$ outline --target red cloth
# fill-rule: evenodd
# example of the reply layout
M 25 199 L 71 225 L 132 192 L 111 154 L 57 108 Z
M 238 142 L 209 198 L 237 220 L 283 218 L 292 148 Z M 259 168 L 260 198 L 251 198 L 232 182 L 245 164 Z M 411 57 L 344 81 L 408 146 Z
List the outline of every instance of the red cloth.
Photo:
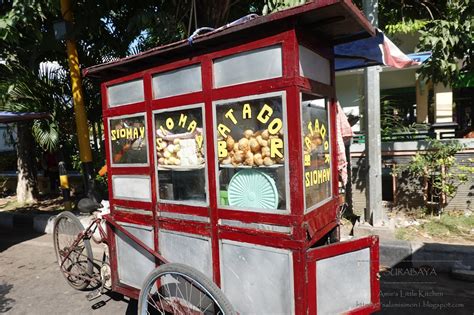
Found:
M 354 134 L 346 116 L 342 109 L 342 108 L 338 100 L 336 111 L 336 126 L 337 148 L 337 166 L 340 177 L 344 186 L 347 184 L 347 164 L 346 153 L 345 149 L 344 140 L 348 138 L 352 138 Z

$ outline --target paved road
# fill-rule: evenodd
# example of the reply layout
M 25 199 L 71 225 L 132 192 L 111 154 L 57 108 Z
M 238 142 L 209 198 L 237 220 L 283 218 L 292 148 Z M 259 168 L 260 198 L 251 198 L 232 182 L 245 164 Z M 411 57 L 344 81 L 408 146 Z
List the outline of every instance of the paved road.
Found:
M 122 297 L 113 297 L 117 300 L 105 295 L 91 302 L 86 299 L 87 292 L 76 291 L 68 285 L 60 273 L 56 262 L 51 235 L 38 235 L 23 233 L 14 233 L 4 230 L 0 230 L 0 313 L 36 315 L 75 314 L 136 314 L 136 305 L 135 301 L 130 302 Z
M 15 314 L 36 314 L 40 315 L 69 314 L 136 314 L 136 301 L 130 301 L 126 298 L 105 296 L 93 301 L 87 301 L 85 292 L 76 291 L 67 285 L 56 265 L 51 235 L 39 235 L 0 230 L 0 313 Z M 383 309 L 379 314 L 397 315 L 402 314 L 446 314 L 455 315 L 459 314 L 474 315 L 474 283 L 456 280 L 445 274 L 439 274 L 434 270 L 425 270 L 421 271 L 409 268 L 398 268 L 382 273 L 381 294 Z

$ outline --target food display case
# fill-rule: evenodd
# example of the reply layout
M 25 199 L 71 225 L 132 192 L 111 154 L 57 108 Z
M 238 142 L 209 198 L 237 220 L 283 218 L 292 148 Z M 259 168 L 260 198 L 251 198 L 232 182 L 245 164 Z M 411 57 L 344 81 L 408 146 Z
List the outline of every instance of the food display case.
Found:
M 187 264 L 202 272 L 219 285 L 239 314 L 332 314 L 344 312 L 370 312 L 379 309 L 378 238 L 372 237 L 343 242 L 337 241 L 339 207 L 335 119 L 336 111 L 333 46 L 373 35 L 375 30 L 349 0 L 318 1 L 221 29 L 120 60 L 87 69 L 85 75 L 102 81 L 103 114 L 106 136 L 111 215 L 128 231 L 171 261 Z M 145 275 L 156 266 L 152 257 L 135 246 L 119 233 L 110 233 L 114 290 L 136 297 Z

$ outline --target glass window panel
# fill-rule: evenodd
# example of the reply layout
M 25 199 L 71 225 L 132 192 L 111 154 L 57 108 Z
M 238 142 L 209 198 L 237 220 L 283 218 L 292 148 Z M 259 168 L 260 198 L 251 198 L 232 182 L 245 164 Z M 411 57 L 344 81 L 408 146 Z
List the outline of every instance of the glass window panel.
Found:
M 194 92 L 202 91 L 201 68 L 200 64 L 187 67 L 154 75 L 152 80 L 153 88 L 154 98 L 160 98 Z
M 329 85 L 331 84 L 331 79 L 330 62 L 318 54 L 300 45 L 299 48 L 299 55 L 300 59 L 299 61 L 300 71 L 300 75 L 311 79 L 315 81 L 323 83 Z
M 303 145 L 304 167 L 304 180 L 306 209 L 310 209 L 315 205 L 325 200 L 331 196 L 331 184 L 332 180 L 331 167 L 330 130 L 328 116 L 328 102 L 323 98 L 319 98 L 306 94 L 302 94 L 302 131 Z
M 278 45 L 259 49 L 221 58 L 214 61 L 214 65 L 215 87 L 222 87 L 242 83 L 274 78 L 282 76 L 282 51 L 281 46 Z
M 131 81 L 110 86 L 107 88 L 108 102 L 108 106 L 112 107 L 140 102 L 144 101 L 144 92 L 143 79 Z
M 147 132 L 144 114 L 139 116 L 112 118 L 109 121 L 109 137 L 111 145 L 111 154 L 112 164 L 118 165 L 137 164 L 148 164 L 147 143 Z
M 113 194 L 115 198 L 120 199 L 132 200 L 147 201 L 151 201 L 151 181 L 149 176 L 137 175 L 112 175 L 112 184 Z
M 285 170 L 286 166 L 284 143 L 285 139 L 283 117 L 283 96 L 262 97 L 238 101 L 224 101 L 216 104 L 216 119 L 217 151 L 219 166 L 219 187 L 220 191 L 219 200 L 220 205 L 239 209 L 271 212 L 287 209 L 286 200 Z
M 206 161 L 205 154 L 205 146 L 203 124 L 203 113 L 201 107 L 195 107 L 161 112 L 154 114 L 155 124 L 155 146 L 157 165 L 159 198 L 163 200 L 178 201 L 188 201 L 202 203 L 206 203 L 206 190 L 207 190 L 205 170 Z

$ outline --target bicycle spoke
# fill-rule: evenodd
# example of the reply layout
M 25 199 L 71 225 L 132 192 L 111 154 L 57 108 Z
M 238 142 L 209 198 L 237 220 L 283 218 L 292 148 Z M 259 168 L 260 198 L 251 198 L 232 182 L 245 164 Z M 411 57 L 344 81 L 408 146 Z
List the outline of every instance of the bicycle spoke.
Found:
M 148 294 L 149 299 L 147 300 L 151 300 L 153 302 L 152 307 L 156 309 L 156 310 L 160 310 L 158 309 L 158 305 L 156 304 L 152 295 Z
M 59 266 L 69 284 L 77 289 L 85 289 L 91 280 L 89 279 L 93 274 L 92 264 L 93 258 L 90 246 L 87 239 L 85 239 L 83 233 L 84 229 L 81 223 L 74 215 L 69 212 L 65 212 L 59 215 L 55 223 L 54 234 L 55 249 Z

